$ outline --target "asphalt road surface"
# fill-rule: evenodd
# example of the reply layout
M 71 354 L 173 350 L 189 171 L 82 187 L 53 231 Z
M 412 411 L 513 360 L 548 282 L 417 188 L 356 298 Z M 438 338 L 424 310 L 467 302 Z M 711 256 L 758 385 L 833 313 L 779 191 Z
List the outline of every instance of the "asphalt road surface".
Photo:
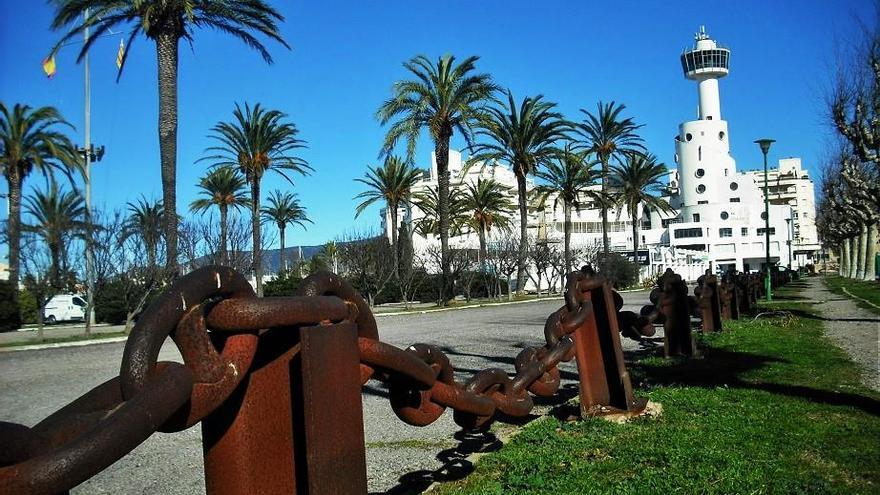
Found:
M 364 388 L 363 400 L 369 490 L 374 493 L 418 493 L 434 481 L 465 476 L 472 467 L 465 459 L 471 452 L 497 449 L 500 443 L 493 433 L 462 435 L 453 421 L 451 411 L 447 411 L 437 422 L 425 427 L 412 427 L 397 419 L 389 405 L 386 392 L 378 382 L 372 380 Z M 463 382 L 478 370 L 496 366 L 514 374 L 513 359 L 524 346 L 543 345 L 543 326 L 548 315 L 562 305 L 560 297 L 543 301 L 520 304 L 378 318 L 380 336 L 383 341 L 402 347 L 419 342 L 437 345 L 446 352 L 456 370 L 456 380 Z M 31 426 L 103 381 L 119 373 L 123 342 L 87 346 L 4 353 L 0 354 L 0 420 L 15 422 Z M 106 493 L 183 494 L 204 493 L 200 429 L 198 425 L 184 432 L 169 434 L 157 433 L 132 452 L 92 479 L 75 488 L 72 493 Z M 562 364 L 563 387 L 571 396 L 576 389 L 574 363 Z M 647 346 L 662 345 L 662 333 L 639 343 L 622 338 L 624 351 L 634 351 Z M 637 311 L 647 300 L 647 292 L 624 293 L 627 309 Z M 167 341 L 159 359 L 181 361 L 172 343 Z M 553 401 L 535 408 L 538 413 L 547 412 Z

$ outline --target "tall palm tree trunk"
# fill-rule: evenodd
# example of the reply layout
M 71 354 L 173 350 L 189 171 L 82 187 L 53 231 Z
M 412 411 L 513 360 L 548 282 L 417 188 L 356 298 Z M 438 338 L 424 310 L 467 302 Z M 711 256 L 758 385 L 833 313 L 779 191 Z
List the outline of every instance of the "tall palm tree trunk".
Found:
M 607 158 L 602 158 L 602 165 L 601 190 L 602 191 L 603 199 L 601 207 L 603 242 L 603 252 L 607 255 L 610 251 L 610 242 L 608 230 L 609 230 L 607 205 L 605 199 L 607 196 L 607 184 L 609 172 L 609 167 Z
M 519 211 L 520 215 L 520 242 L 518 255 L 517 278 L 517 293 L 521 293 L 523 289 L 526 274 L 525 265 L 527 254 L 528 243 L 527 234 L 527 219 L 526 179 L 524 174 L 518 173 L 517 175 Z
M 390 216 L 392 233 L 391 234 L 392 260 L 394 269 L 393 273 L 394 273 L 395 280 L 399 280 L 399 264 L 398 241 L 398 227 L 397 208 L 397 204 L 389 201 L 388 206 L 388 212 Z
M 158 64 L 159 110 L 158 134 L 159 138 L 163 197 L 166 249 L 166 267 L 172 276 L 177 274 L 177 235 L 176 188 L 177 107 L 178 49 L 179 36 L 172 27 L 159 34 L 156 41 Z
M 636 205 L 631 214 L 632 225 L 633 241 L 633 253 L 634 257 L 633 259 L 637 266 L 639 264 L 638 251 L 638 245 L 639 241 L 638 234 L 639 229 L 638 226 L 637 205 Z
M 279 234 L 280 238 L 279 266 L 281 271 L 286 271 L 288 266 L 287 259 L 285 256 L 285 225 L 282 223 L 278 223 Z
M 51 259 L 50 274 L 50 284 L 53 288 L 60 289 L 62 285 L 61 282 L 61 248 L 60 243 L 53 242 L 48 245 Z
M 487 256 L 486 230 L 484 225 L 480 224 L 479 227 L 479 264 L 482 272 L 486 274 Z
M 18 298 L 18 292 L 20 273 L 21 199 L 22 180 L 19 167 L 15 164 L 12 164 L 7 179 L 9 191 L 9 202 L 8 235 L 9 251 L 8 255 L 9 263 L 9 281 L 12 287 L 13 296 L 17 302 Z
M 571 209 L 567 202 L 564 206 L 564 268 L 563 279 L 572 270 L 571 249 L 570 245 L 571 235 Z
M 843 277 L 847 277 L 849 273 L 849 256 L 850 258 L 849 247 L 850 247 L 848 239 L 844 239 L 841 244 L 839 251 L 840 252 L 839 265 L 839 274 Z
M 251 180 L 252 198 L 251 205 L 252 209 L 253 254 L 252 264 L 256 283 L 255 291 L 258 297 L 262 297 L 263 293 L 262 280 L 262 268 L 261 263 L 262 259 L 261 246 L 260 205 L 260 179 L 255 177 Z
M 221 204 L 220 209 L 220 265 L 227 265 L 227 249 L 228 223 L 227 225 L 228 217 L 228 208 L 225 204 Z
M 440 303 L 445 306 L 447 300 L 452 297 L 452 283 L 449 262 L 449 229 L 450 225 L 449 212 L 449 192 L 450 180 L 448 168 L 449 144 L 451 136 L 451 131 L 442 131 L 440 136 L 435 142 L 435 159 L 437 164 L 438 184 L 438 207 L 441 248 L 441 280 Z

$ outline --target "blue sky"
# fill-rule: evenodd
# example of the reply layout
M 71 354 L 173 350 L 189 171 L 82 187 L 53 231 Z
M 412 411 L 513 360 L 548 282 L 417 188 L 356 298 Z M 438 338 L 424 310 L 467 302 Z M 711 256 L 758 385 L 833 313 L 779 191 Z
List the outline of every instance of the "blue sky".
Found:
M 639 124 L 649 149 L 671 166 L 678 123 L 695 118 L 697 99 L 696 84 L 683 78 L 678 57 L 702 23 L 713 38 L 732 49 L 730 75 L 721 81 L 722 117 L 729 121 L 732 152 L 740 170 L 758 168 L 762 156 L 752 141 L 760 136 L 776 138 L 770 159 L 800 155 L 815 177 L 830 136 L 823 101 L 841 45 L 857 37 L 858 19 L 872 19 L 871 1 L 651 1 L 583 2 L 469 1 L 457 0 L 445 2 L 274 2 L 286 18 L 280 29 L 293 50 L 267 42 L 276 64 L 269 65 L 241 43 L 211 31 L 196 31 L 194 45 L 181 44 L 179 90 L 178 211 L 185 213 L 207 164 L 195 162 L 212 142 L 205 135 L 218 120 L 229 120 L 235 102 L 261 103 L 288 113 L 310 145 L 302 154 L 316 170 L 310 177 L 297 178 L 295 188 L 315 224 L 288 232 L 287 245 L 324 243 L 346 231 L 378 225 L 377 207 L 355 220 L 353 196 L 363 189 L 352 179 L 363 175 L 366 166 L 376 163 L 384 131 L 373 115 L 394 81 L 406 76 L 401 63 L 415 55 L 480 55 L 478 66 L 518 96 L 543 94 L 571 118 L 579 118 L 579 108 L 594 109 L 599 100 L 623 102 Z M 134 42 L 121 82 L 115 83 L 118 35 L 98 40 L 92 51 L 92 141 L 107 146 L 106 158 L 93 169 L 93 202 L 98 208 L 120 208 L 140 195 L 161 198 L 157 128 L 156 58 L 154 45 L 143 37 Z M 75 64 L 76 48 L 65 48 L 57 58 L 57 75 L 49 81 L 41 71 L 41 61 L 60 34 L 49 30 L 52 9 L 46 2 L 1 0 L 0 13 L 0 98 L 5 104 L 55 105 L 77 129 L 77 142 L 82 142 L 83 102 L 83 66 Z M 433 145 L 424 139 L 418 144 L 418 165 L 427 167 Z M 262 191 L 289 187 L 279 176 L 267 175 Z M 42 180 L 31 180 L 29 185 L 42 187 Z

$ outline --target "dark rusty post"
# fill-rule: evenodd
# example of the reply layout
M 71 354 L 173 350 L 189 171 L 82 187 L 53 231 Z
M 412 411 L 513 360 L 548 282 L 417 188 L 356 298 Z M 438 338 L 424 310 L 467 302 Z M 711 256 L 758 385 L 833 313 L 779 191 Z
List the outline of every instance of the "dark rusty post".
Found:
M 208 495 L 240 495 L 248 493 L 330 494 L 339 493 L 366 493 L 365 450 L 361 399 L 360 362 L 355 325 L 351 322 L 300 328 L 298 332 L 291 328 L 271 330 L 261 335 L 254 362 L 242 385 L 231 398 L 202 422 L 206 485 Z
M 592 306 L 592 310 L 584 322 L 574 331 L 575 352 L 579 376 L 581 416 L 589 416 L 613 413 L 637 414 L 644 410 L 648 400 L 641 398 L 634 398 L 630 377 L 625 365 L 619 334 L 616 310 L 611 288 L 607 281 L 591 278 L 586 280 L 587 289 L 583 294 L 584 299 L 582 304 Z
M 702 332 L 707 333 L 723 330 L 721 315 L 721 308 L 717 278 L 707 270 L 705 275 L 698 278 L 698 286 L 695 290 L 696 297 L 698 297 L 702 323 Z
M 657 293 L 658 302 L 657 307 L 663 316 L 664 334 L 664 357 L 679 356 L 697 356 L 696 344 L 693 338 L 691 327 L 691 307 L 693 303 L 687 293 L 689 289 L 681 277 L 668 269 L 661 278 L 660 283 L 661 292 Z

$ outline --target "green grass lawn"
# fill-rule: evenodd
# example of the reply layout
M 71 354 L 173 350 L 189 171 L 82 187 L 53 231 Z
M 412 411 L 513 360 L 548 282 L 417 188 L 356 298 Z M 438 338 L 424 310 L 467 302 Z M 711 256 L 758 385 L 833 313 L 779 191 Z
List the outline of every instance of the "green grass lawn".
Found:
M 567 424 L 548 416 L 527 426 L 502 449 L 480 459 L 474 472 L 463 480 L 442 485 L 438 493 L 508 494 L 513 493 L 611 493 L 615 494 L 692 493 L 879 493 L 880 481 L 880 396 L 859 385 L 859 369 L 838 349 L 821 335 L 821 321 L 810 318 L 809 305 L 790 303 L 786 306 L 802 316 L 791 319 L 764 319 L 724 323 L 730 331 L 710 336 L 702 341 L 705 359 L 668 361 L 658 357 L 649 357 L 629 366 L 637 392 L 664 406 L 660 418 L 634 420 L 623 426 L 596 419 Z
M 829 290 L 836 294 L 848 297 L 850 296 L 842 291 L 845 287 L 849 293 L 865 300 L 869 301 L 875 305 L 880 307 L 880 283 L 867 281 L 859 281 L 835 275 L 829 275 L 824 277 L 824 281 Z M 855 299 L 854 300 L 859 306 L 875 313 L 880 314 L 880 309 Z

